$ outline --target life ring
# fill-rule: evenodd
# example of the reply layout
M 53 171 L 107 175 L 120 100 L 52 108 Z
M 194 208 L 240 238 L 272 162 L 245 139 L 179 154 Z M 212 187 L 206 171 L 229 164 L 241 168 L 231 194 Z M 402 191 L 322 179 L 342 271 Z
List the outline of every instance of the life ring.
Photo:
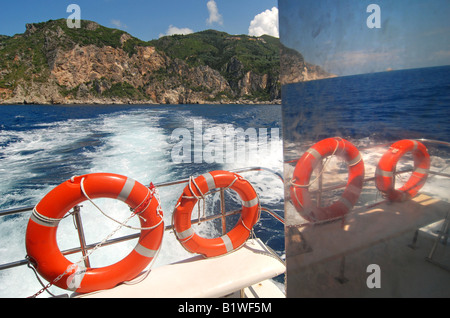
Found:
M 397 202 L 404 201 L 414 197 L 423 186 L 425 184 L 430 166 L 430 157 L 427 149 L 421 142 L 414 140 L 400 140 L 391 145 L 387 152 L 382 156 L 377 166 L 375 176 L 377 189 L 383 193 L 390 201 Z M 394 180 L 394 174 L 395 168 L 400 158 L 408 152 L 412 152 L 414 164 L 414 170 L 406 183 L 398 189 L 395 189 Z
M 160 247 L 164 231 L 163 215 L 159 207 L 158 199 L 153 196 L 153 190 L 130 178 L 115 174 L 96 173 L 74 177 L 61 184 L 49 192 L 35 207 L 27 227 L 26 236 L 26 245 L 27 255 L 38 272 L 48 281 L 61 288 L 83 293 L 112 288 L 122 282 L 131 280 L 141 273 L 156 255 Z M 87 199 L 86 194 L 90 199 L 101 198 L 111 198 L 120 200 L 128 204 L 134 213 L 140 215 L 141 232 L 137 245 L 125 258 L 114 264 L 99 268 L 89 268 L 77 272 L 77 266 L 65 258 L 58 247 L 56 235 L 59 222 L 70 209 Z M 81 275 L 75 284 L 74 280 L 76 275 Z
M 207 257 L 213 257 L 226 254 L 242 246 L 248 238 L 253 227 L 259 219 L 260 209 L 259 200 L 256 192 L 250 183 L 237 174 L 231 172 L 218 170 L 210 172 L 190 180 L 189 184 L 185 188 L 177 203 L 173 216 L 173 220 L 176 237 L 188 252 L 201 254 Z M 240 218 L 235 227 L 223 236 L 217 238 L 207 239 L 196 234 L 191 225 L 191 217 L 193 209 L 195 205 L 201 197 L 210 191 L 219 188 L 230 188 L 237 192 L 242 200 L 242 209 Z
M 364 163 L 359 151 L 353 144 L 346 140 L 341 138 L 327 138 L 317 143 L 307 150 L 299 160 L 296 165 L 290 185 L 290 196 L 293 204 L 302 217 L 311 222 L 321 221 L 343 216 L 349 212 L 356 203 L 360 195 L 362 189 L 364 178 Z M 318 207 L 312 202 L 309 188 L 311 176 L 313 171 L 322 159 L 332 155 L 336 155 L 347 162 L 349 171 L 346 188 L 339 200 L 327 207 Z

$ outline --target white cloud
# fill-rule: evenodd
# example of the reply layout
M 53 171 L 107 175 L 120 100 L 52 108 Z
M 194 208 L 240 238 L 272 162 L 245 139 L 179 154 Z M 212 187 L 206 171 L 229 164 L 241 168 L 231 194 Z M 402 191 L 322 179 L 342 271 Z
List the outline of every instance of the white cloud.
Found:
M 278 11 L 278 7 L 274 7 L 270 10 L 267 10 L 255 16 L 251 22 L 249 28 L 249 36 L 260 36 L 265 34 L 270 35 L 275 37 L 279 37 L 279 28 Z
M 219 12 L 216 2 L 213 0 L 209 0 L 207 4 L 207 6 L 209 13 L 209 18 L 206 20 L 208 25 L 212 25 L 213 23 L 217 23 L 221 25 L 223 25 L 223 20 L 222 16 Z
M 186 28 L 179 28 L 172 25 L 170 25 L 165 34 L 160 34 L 159 37 L 165 36 L 169 36 L 177 34 L 179 35 L 183 35 L 190 34 L 194 32 L 192 29 Z
M 111 22 L 111 24 L 118 28 L 122 29 L 126 29 L 128 28 L 127 25 L 123 24 L 120 20 L 114 19 L 112 19 Z

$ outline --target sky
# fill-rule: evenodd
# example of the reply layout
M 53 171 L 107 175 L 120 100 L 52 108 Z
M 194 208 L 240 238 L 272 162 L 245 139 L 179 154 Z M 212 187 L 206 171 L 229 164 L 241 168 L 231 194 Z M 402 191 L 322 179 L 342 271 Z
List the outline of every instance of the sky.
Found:
M 104 26 L 123 30 L 140 39 L 146 41 L 156 39 L 164 35 L 183 34 L 211 29 L 222 31 L 231 34 L 245 34 L 258 36 L 263 34 L 267 34 L 278 37 L 278 0 L 139 0 L 17 0 L 15 1 L 3 1 L 0 13 L 0 34 L 11 36 L 25 31 L 25 24 L 35 22 L 43 22 L 51 19 L 68 18 L 72 12 L 67 13 L 67 7 L 71 4 L 77 4 L 81 10 L 81 19 L 94 21 Z
M 301 52 L 307 62 L 321 66 L 331 73 L 341 76 L 384 71 L 388 69 L 404 69 L 446 65 L 450 65 L 450 0 L 319 0 L 279 0 L 278 5 L 280 18 L 279 30 L 282 43 Z M 378 4 L 379 10 L 367 10 L 370 4 Z M 379 28 L 373 25 L 376 21 L 380 21 Z

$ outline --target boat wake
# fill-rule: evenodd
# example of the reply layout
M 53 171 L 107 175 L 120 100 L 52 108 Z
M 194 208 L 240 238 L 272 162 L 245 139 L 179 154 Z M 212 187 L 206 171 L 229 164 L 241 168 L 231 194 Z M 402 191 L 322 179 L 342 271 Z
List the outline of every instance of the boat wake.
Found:
M 174 163 L 170 155 L 174 145 L 171 136 L 174 129 L 182 127 L 192 131 L 194 122 L 202 121 L 205 130 L 212 127 L 224 130 L 231 125 L 226 121 L 208 120 L 185 109 L 175 112 L 165 108 L 139 108 L 107 114 L 101 114 L 92 118 L 70 119 L 36 124 L 27 128 L 22 122 L 25 118 L 18 118 L 15 129 L 4 130 L 0 136 L 0 176 L 2 180 L 0 187 L 0 210 L 35 205 L 52 189 L 74 175 L 102 172 L 121 174 L 148 186 L 151 181 L 155 184 L 196 176 L 212 170 L 231 170 L 249 166 L 262 166 L 282 174 L 282 141 L 278 138 L 272 138 L 266 154 L 246 161 L 217 163 Z M 0 221 L 1 244 L 0 257 L 2 264 L 23 259 L 26 254 L 24 240 L 29 213 L 21 215 L 5 216 Z M 242 176 L 253 184 L 263 204 L 283 216 L 283 185 L 277 176 L 263 171 L 244 172 Z M 31 295 L 41 288 L 31 271 L 26 266 L 0 271 L 0 297 L 22 297 Z M 99 242 L 116 229 L 117 224 L 107 219 L 87 201 L 82 203 L 82 218 L 88 245 Z M 99 249 L 89 257 L 93 267 L 100 267 L 112 264 L 123 258 L 135 247 L 137 239 Z M 152 266 L 157 267 L 194 256 L 186 251 L 176 239 L 172 231 L 166 231 L 159 254 Z M 186 184 L 180 184 L 158 188 L 166 226 L 171 224 L 174 207 Z M 72 217 L 67 217 L 60 222 L 57 235 L 58 246 L 62 250 L 79 246 L 79 241 Z M 117 220 L 125 220 L 129 215 L 129 209 L 123 202 L 110 199 L 94 200 L 107 214 Z M 283 224 L 275 226 L 264 238 L 281 256 L 284 252 Z M 198 235 L 206 237 L 220 236 L 220 227 L 209 222 L 193 226 Z M 266 220 L 255 226 L 255 232 L 261 232 L 273 227 Z M 137 233 L 134 229 L 122 228 L 112 238 Z M 259 146 L 251 140 L 246 140 L 246 149 L 254 149 Z M 70 261 L 75 262 L 81 258 L 80 253 L 67 256 Z M 128 225 L 139 227 L 139 220 L 132 219 Z M 51 290 L 55 295 L 65 292 L 53 286 Z M 230 192 L 230 203 L 239 199 Z M 192 217 L 198 215 L 196 206 Z M 212 141 L 203 140 L 205 145 Z

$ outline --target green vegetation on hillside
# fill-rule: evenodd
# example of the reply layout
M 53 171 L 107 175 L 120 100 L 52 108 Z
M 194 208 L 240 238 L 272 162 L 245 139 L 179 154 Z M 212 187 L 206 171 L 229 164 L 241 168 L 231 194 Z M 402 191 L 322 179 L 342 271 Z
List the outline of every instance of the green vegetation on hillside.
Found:
M 239 60 L 243 65 L 242 73 L 252 71 L 258 74 L 266 74 L 279 73 L 280 57 L 280 44 L 279 39 L 270 36 L 254 37 L 243 35 L 234 36 L 226 33 L 213 30 L 204 31 L 187 35 L 176 35 L 163 37 L 149 42 L 152 46 L 174 58 L 177 58 L 185 61 L 191 66 L 207 65 L 214 69 L 218 70 L 224 75 L 226 75 L 226 67 L 232 58 Z
M 172 85 L 172 89 L 182 84 L 188 90 L 196 93 L 203 92 L 208 95 L 210 100 L 239 98 L 240 82 L 249 71 L 259 76 L 268 75 L 268 87 L 254 89 L 257 85 L 251 86 L 252 91 L 245 97 L 249 99 L 268 100 L 278 98 L 280 69 L 280 40 L 270 36 L 254 37 L 243 35 L 233 35 L 213 30 L 208 30 L 187 35 L 167 36 L 147 42 L 134 37 L 124 31 L 105 27 L 91 21 L 82 20 L 80 29 L 72 29 L 67 26 L 65 18 L 38 23 L 27 24 L 25 33 L 12 36 L 0 36 L 0 88 L 6 89 L 12 92 L 19 84 L 23 87 L 51 81 L 51 72 L 59 51 L 71 51 L 76 46 L 95 46 L 101 48 L 107 46 L 125 51 L 131 59 L 139 47 L 153 46 L 164 57 L 168 57 L 167 63 L 172 63 L 151 72 L 146 78 L 146 83 L 133 86 L 124 79 L 121 83 L 106 77 L 107 89 L 93 90 L 93 81 L 85 83 L 89 91 L 93 92 L 96 97 L 112 97 L 136 99 L 147 99 L 144 87 L 149 87 L 149 81 L 155 81 L 161 85 Z M 231 89 L 215 92 L 215 98 L 211 97 L 212 90 L 206 85 L 180 77 L 176 68 L 182 65 L 192 67 L 207 66 L 216 71 L 227 81 Z M 62 96 L 76 96 L 78 91 L 75 87 L 66 88 L 58 84 L 59 90 Z

